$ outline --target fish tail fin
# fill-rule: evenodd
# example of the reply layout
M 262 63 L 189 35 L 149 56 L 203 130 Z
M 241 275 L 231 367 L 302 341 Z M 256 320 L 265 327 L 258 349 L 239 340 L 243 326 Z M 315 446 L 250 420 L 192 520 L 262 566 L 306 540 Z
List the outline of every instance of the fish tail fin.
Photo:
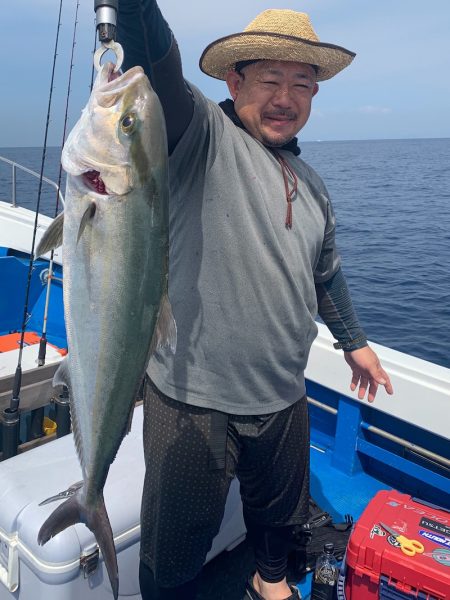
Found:
M 102 494 L 99 498 L 95 509 L 89 509 L 83 504 L 79 493 L 76 493 L 54 510 L 41 527 L 38 536 L 38 544 L 43 545 L 56 535 L 68 527 L 82 521 L 94 534 L 103 556 L 115 600 L 118 598 L 118 570 L 116 554 L 114 543 L 113 534 Z
M 46 543 L 53 537 L 68 527 L 76 523 L 81 522 L 80 512 L 80 508 L 77 495 L 74 495 L 56 508 L 47 519 L 41 527 L 38 534 L 38 544 L 43 545 Z
M 86 523 L 89 528 L 94 534 L 100 548 L 105 564 L 113 593 L 114 600 L 117 600 L 119 583 L 117 560 L 113 534 L 102 494 L 95 511 L 91 513 L 87 523 Z
M 165 293 L 161 300 L 160 308 L 153 341 L 154 347 L 158 349 L 165 347 L 169 347 L 174 355 L 175 354 L 177 341 L 177 329 L 175 320 L 173 316 L 172 310 L 169 298 L 167 293 Z

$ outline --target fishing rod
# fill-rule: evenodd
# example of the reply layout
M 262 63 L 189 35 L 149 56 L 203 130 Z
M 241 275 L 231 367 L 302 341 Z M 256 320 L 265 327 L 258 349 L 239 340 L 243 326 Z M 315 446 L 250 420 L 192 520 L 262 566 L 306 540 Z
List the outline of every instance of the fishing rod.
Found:
M 22 358 L 24 343 L 24 338 L 26 326 L 29 318 L 28 308 L 32 274 L 34 262 L 34 252 L 41 196 L 45 161 L 46 157 L 47 141 L 49 127 L 51 107 L 54 84 L 55 69 L 61 22 L 61 17 L 63 0 L 60 1 L 58 20 L 54 52 L 48 105 L 43 148 L 37 202 L 31 249 L 24 305 L 24 310 L 19 348 L 19 352 L 18 363 L 16 368 L 11 399 L 9 407 L 4 410 L 2 416 L 2 440 L 3 460 L 16 455 L 19 442 L 20 420 L 19 408 L 22 373 Z
M 42 333 L 40 343 L 38 359 L 38 366 L 43 366 L 45 361 L 47 342 L 47 329 L 50 294 L 51 285 L 53 277 L 54 249 L 51 250 L 47 280 L 46 300 L 45 302 Z M 74 64 L 73 60 L 76 41 L 76 37 L 78 20 L 79 0 L 77 0 L 74 23 L 70 61 L 67 91 L 61 148 L 63 148 L 66 138 L 68 115 L 69 103 L 71 88 L 72 73 Z M 62 164 L 60 160 L 58 179 L 57 183 L 58 189 L 56 196 L 54 218 L 57 218 L 59 207 L 59 190 L 61 186 L 62 174 Z
M 56 413 L 55 419 L 57 427 L 57 436 L 58 438 L 70 433 L 70 403 L 68 389 L 64 386 L 61 394 L 54 398 L 55 409 Z M 46 299 L 45 302 L 42 333 L 40 341 L 38 360 L 38 366 L 43 366 L 45 362 L 47 343 L 47 328 L 51 286 L 53 280 L 54 250 L 51 251 L 47 279 Z M 66 138 L 72 75 L 74 64 L 73 60 L 76 42 L 77 27 L 78 23 L 79 0 L 77 0 L 74 22 L 68 80 L 63 130 L 61 148 L 63 148 Z M 42 426 L 44 415 L 44 408 L 40 408 L 33 411 L 32 415 L 30 433 L 32 437 L 40 437 L 42 433 Z M 61 186 L 62 174 L 62 163 L 60 161 L 57 185 L 59 190 Z M 57 218 L 59 207 L 59 193 L 56 196 L 54 218 Z
M 89 88 L 90 92 L 92 92 L 93 84 L 94 83 L 95 67 L 94 62 L 93 62 L 91 70 L 91 78 Z M 95 28 L 94 29 L 94 42 L 93 49 L 92 53 L 93 57 L 95 56 L 97 39 L 97 32 Z

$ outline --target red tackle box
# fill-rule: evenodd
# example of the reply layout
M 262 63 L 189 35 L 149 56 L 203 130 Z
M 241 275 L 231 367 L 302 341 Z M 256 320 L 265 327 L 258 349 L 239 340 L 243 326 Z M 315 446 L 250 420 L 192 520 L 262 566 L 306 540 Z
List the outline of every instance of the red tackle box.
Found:
M 393 490 L 387 491 L 382 490 L 372 499 L 356 524 L 349 540 L 346 557 L 345 600 L 372 600 L 376 599 L 397 600 L 415 599 L 424 600 L 450 600 L 450 512 Z M 395 536 L 389 534 L 383 527 L 381 523 L 408 539 L 421 541 L 424 550 L 411 556 L 405 554 Z

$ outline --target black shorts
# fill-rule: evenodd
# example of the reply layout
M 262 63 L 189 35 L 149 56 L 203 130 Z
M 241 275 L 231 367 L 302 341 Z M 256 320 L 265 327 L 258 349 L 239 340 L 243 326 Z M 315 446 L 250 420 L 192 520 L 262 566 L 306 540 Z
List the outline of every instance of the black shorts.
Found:
M 309 495 L 309 426 L 306 396 L 286 409 L 269 415 L 237 416 L 185 404 L 166 397 L 147 379 L 144 396 L 144 446 L 146 470 L 141 517 L 141 560 L 153 571 L 157 584 L 164 587 L 176 586 L 194 578 L 201 570 L 213 539 L 219 530 L 230 484 L 235 475 L 239 478 L 245 516 L 265 527 L 274 527 L 302 523 L 307 519 Z

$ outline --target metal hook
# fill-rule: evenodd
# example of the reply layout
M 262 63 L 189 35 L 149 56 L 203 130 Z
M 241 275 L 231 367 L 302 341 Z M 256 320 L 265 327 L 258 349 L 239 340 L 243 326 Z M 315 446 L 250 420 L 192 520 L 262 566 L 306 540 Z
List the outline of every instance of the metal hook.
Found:
M 108 50 L 112 50 L 116 56 L 116 63 L 114 68 L 114 72 L 118 72 L 121 67 L 124 59 L 124 52 L 122 46 L 118 43 L 111 39 L 110 41 L 102 43 L 100 47 L 95 51 L 94 56 L 94 66 L 98 72 L 101 68 L 100 61 L 102 57 Z

